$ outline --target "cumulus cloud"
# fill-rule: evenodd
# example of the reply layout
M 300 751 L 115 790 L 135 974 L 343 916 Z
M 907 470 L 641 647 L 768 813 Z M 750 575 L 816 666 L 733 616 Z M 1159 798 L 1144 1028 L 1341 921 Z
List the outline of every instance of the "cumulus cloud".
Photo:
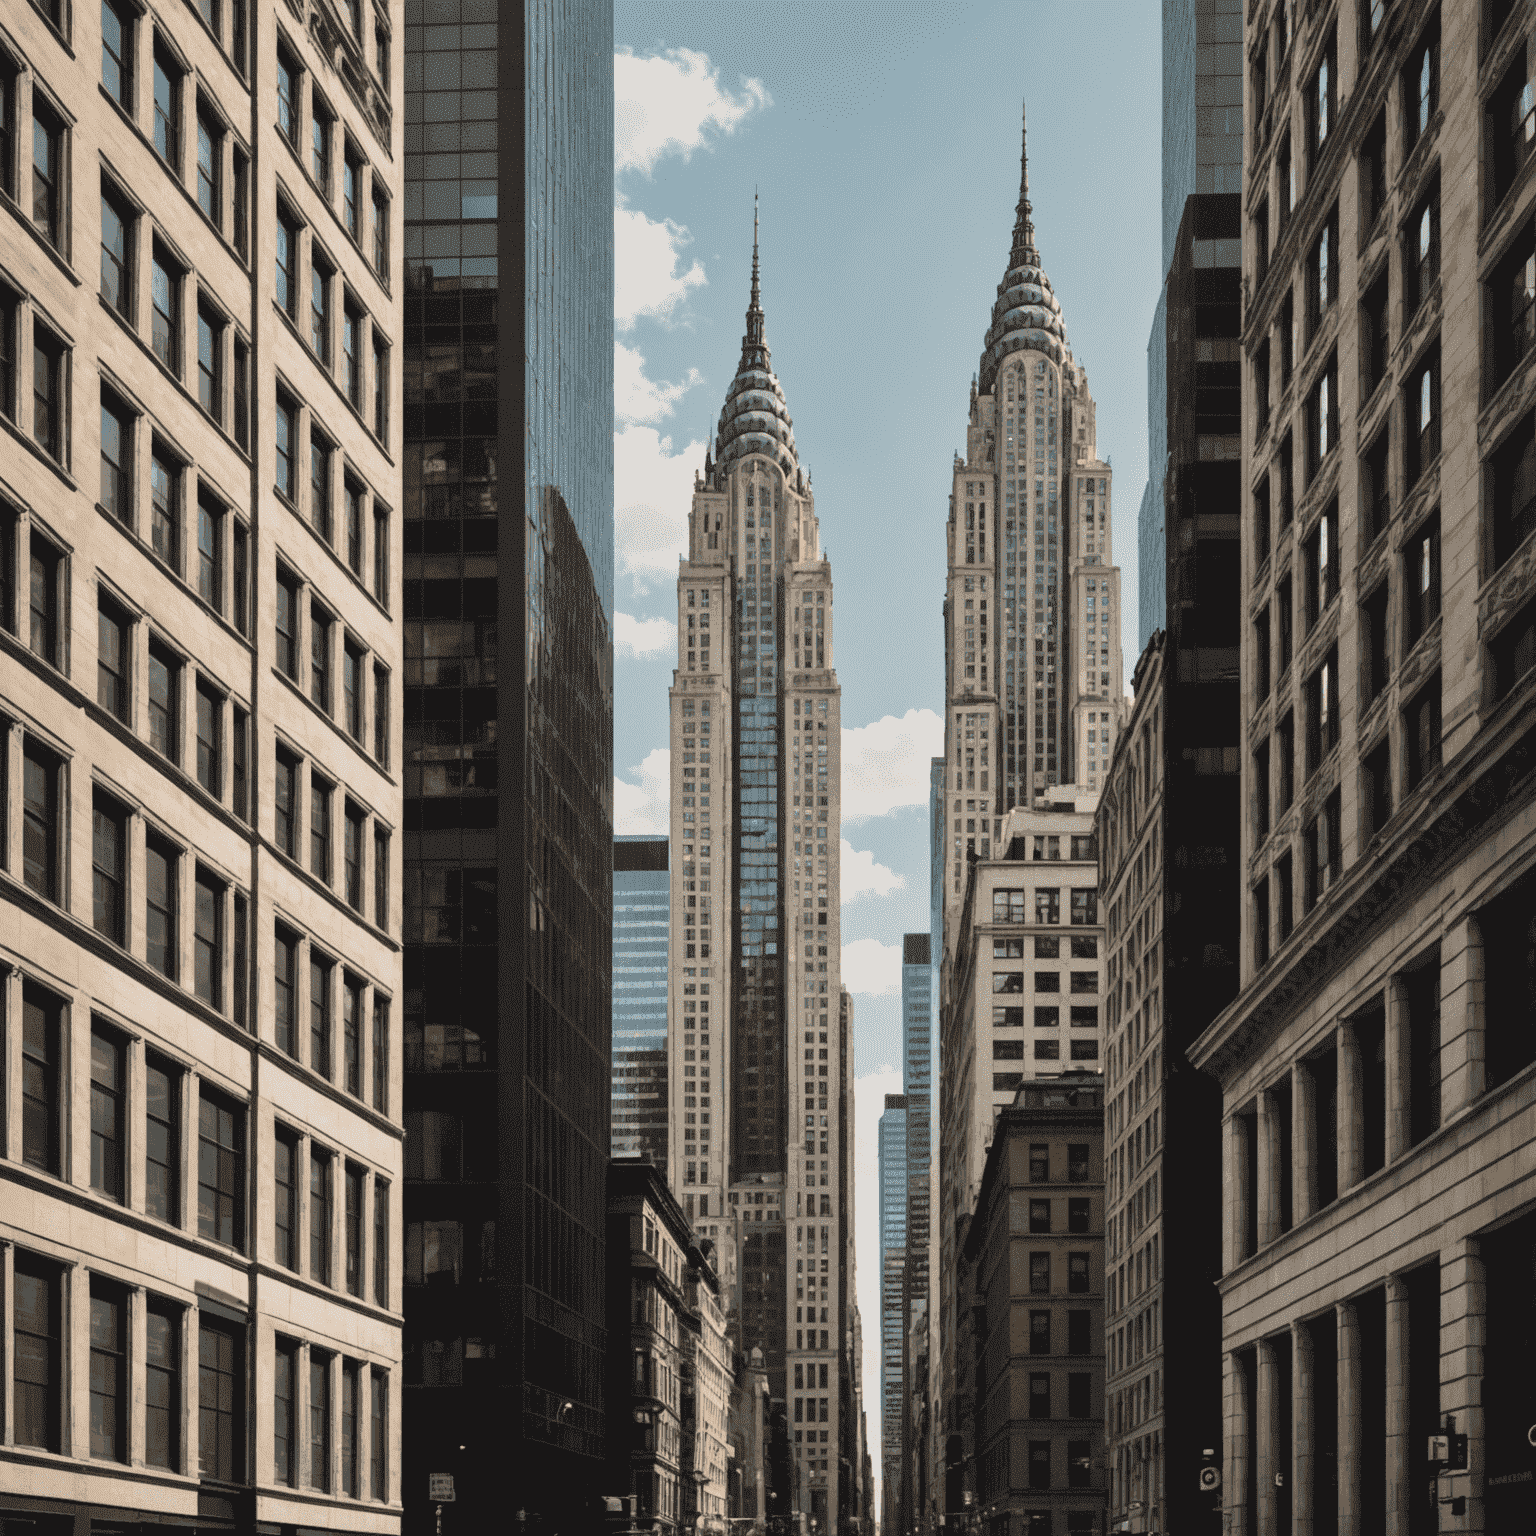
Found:
M 686 379 L 679 383 L 654 381 L 645 374 L 645 359 L 638 350 L 617 341 L 615 349 L 615 415 L 620 424 L 654 424 L 673 414 L 677 401 L 692 388 L 704 381 L 697 368 L 690 368 Z
M 619 572 L 632 578 L 636 593 L 648 593 L 652 581 L 675 582 L 678 561 L 687 551 L 687 523 L 695 471 L 702 468 L 706 443 L 694 440 L 674 453 L 672 437 L 661 435 L 654 427 L 632 425 L 615 434 L 615 542 Z
M 670 829 L 669 818 L 670 753 L 667 748 L 656 748 L 641 763 L 633 766 L 630 772 L 639 776 L 641 782 L 637 785 L 615 775 L 614 783 L 614 829 L 616 834 L 644 834 L 667 835 Z
M 691 290 L 707 283 L 704 267 L 696 259 L 683 271 L 683 250 L 693 239 L 687 228 L 668 218 L 654 220 L 643 212 L 620 203 L 615 206 L 615 327 L 628 332 L 642 316 L 669 323 Z
M 706 54 L 689 49 L 671 49 L 642 57 L 623 47 L 615 53 L 615 172 L 638 171 L 649 177 L 659 158 L 676 153 L 686 161 L 696 149 L 711 145 L 717 135 L 730 135 L 751 113 L 771 106 L 771 97 L 760 79 L 743 77 L 736 93 L 721 84 L 718 72 Z
M 865 938 L 843 944 L 841 952 L 841 982 L 851 993 L 878 996 L 899 995 L 901 983 L 901 951 L 899 946 L 882 944 L 879 940 Z
M 841 902 L 845 904 L 867 894 L 882 897 L 906 888 L 905 877 L 876 861 L 871 851 L 855 850 L 847 840 L 843 839 L 840 844 Z
M 615 647 L 623 654 L 639 658 L 651 657 L 675 649 L 676 626 L 672 621 L 661 617 L 642 619 L 623 612 L 615 612 Z
M 931 759 L 943 754 L 943 724 L 940 715 L 929 709 L 911 709 L 902 716 L 888 716 L 864 726 L 842 731 L 842 813 L 845 823 L 889 814 L 905 807 L 929 803 Z

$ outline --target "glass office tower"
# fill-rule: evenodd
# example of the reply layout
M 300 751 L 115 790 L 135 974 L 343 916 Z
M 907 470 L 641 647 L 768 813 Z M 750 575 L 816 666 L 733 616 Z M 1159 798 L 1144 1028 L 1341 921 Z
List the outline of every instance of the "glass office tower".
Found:
M 612 1157 L 641 1157 L 666 1173 L 668 1149 L 667 1016 L 669 909 L 668 839 L 664 836 L 628 835 L 614 838 L 613 909 L 612 1118 L 610 1145 Z
M 612 670 L 612 5 L 607 1 L 410 0 L 406 16 L 405 559 L 406 1045 L 406 1400 L 403 1421 L 406 1527 L 429 1529 L 428 1472 L 454 1473 L 457 1497 L 443 1524 L 471 1531 L 508 1518 L 506 1466 L 520 1467 L 515 1504 L 528 1535 L 579 1525 L 599 1487 L 604 1450 L 604 1189 L 610 1130 Z

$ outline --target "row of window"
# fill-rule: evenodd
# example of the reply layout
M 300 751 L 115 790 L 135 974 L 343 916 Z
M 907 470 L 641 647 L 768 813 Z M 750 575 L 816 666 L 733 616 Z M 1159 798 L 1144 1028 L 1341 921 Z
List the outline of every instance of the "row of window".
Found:
M 993 1029 L 1006 1028 L 1022 1029 L 1024 1025 L 1024 1007 L 993 1007 Z M 1070 1009 L 1070 1023 L 1072 1028 L 1097 1028 L 1099 1023 L 1098 1005 L 1073 1005 Z M 1033 1009 L 1033 1026 L 1037 1029 L 1059 1029 L 1061 1021 L 1061 1009 L 1056 1006 L 1038 1006 Z M 1000 1048 L 1005 1045 L 1018 1046 L 1018 1042 L 994 1041 L 994 1056 L 1003 1060 L 1006 1053 Z M 1013 1056 L 1017 1059 L 1019 1050 L 1012 1049 Z
M 992 994 L 1021 994 L 1025 989 L 1025 974 L 1021 971 L 993 971 L 992 976 Z M 1071 971 L 1069 986 L 1073 994 L 1096 994 L 1099 990 L 1099 974 L 1095 971 Z M 1057 971 L 1043 972 L 1033 972 L 1032 989 L 1038 993 L 1057 993 L 1061 991 L 1061 973 Z
M 184 1066 L 137 1041 L 105 1019 L 92 1016 L 89 1059 L 90 1133 L 89 1187 L 106 1199 L 242 1253 L 250 1249 L 247 1206 L 247 1106 L 195 1078 Z M 363 1300 L 370 1256 L 373 1302 L 389 1307 L 390 1183 L 357 1162 L 279 1123 L 271 1156 L 276 1261 L 296 1273 L 306 1245 L 310 1278 Z M 64 1000 L 29 980 L 9 993 L 20 998 L 21 1118 L 18 1158 L 23 1164 L 67 1181 L 77 1157 L 70 1145 L 73 1083 L 70 1007 Z M 387 1055 L 387 1034 L 375 1036 L 375 1049 Z M 307 1168 L 307 1180 L 301 1192 L 299 1170 Z M 338 1252 L 343 1262 L 338 1276 L 333 1259 Z M 183 1146 L 184 1126 L 194 1143 Z
M 1098 1060 L 1100 1055 L 1099 1043 L 1096 1038 L 1073 1038 L 1068 1043 L 1068 1060 L 1081 1062 Z M 1062 1055 L 1060 1039 L 1036 1038 L 1032 1045 L 1032 1058 L 1036 1061 L 1061 1061 Z M 1020 1072 L 993 1072 L 993 1092 L 1015 1093 L 1022 1085 L 1022 1077 Z M 1023 1060 L 1023 1041 L 1018 1041 L 994 1042 L 994 1060 Z
M 996 923 L 1025 923 L 1031 921 L 1038 925 L 1059 925 L 1061 921 L 1061 887 L 1034 889 L 1034 916 L 1030 918 L 1027 908 L 1029 892 L 1022 889 L 994 889 L 992 921 Z M 1097 888 L 1070 888 L 1070 919 L 1073 926 L 1092 926 L 1098 923 Z

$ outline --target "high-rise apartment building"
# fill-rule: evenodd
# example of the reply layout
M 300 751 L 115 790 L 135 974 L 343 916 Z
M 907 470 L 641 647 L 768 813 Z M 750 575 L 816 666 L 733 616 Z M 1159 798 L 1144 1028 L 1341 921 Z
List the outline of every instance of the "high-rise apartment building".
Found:
M 413 0 L 406 31 L 405 426 L 406 614 L 405 785 L 409 939 L 406 949 L 407 1244 L 407 1525 L 432 1530 L 428 1474 L 453 1473 L 458 1500 L 444 1518 L 472 1531 L 505 1518 L 507 1466 L 524 1469 L 517 1498 L 530 1532 L 575 1526 L 589 1517 L 605 1461 L 605 1181 L 610 1131 L 612 824 L 612 5 L 606 0 L 497 6 L 490 0 Z
M 400 1528 L 400 929 L 398 748 L 400 455 L 398 318 L 401 101 L 395 62 L 404 8 L 318 9 L 306 24 L 283 8 L 9 6 L 0 33 L 0 413 L 7 444 L 0 510 L 0 1346 L 4 1373 L 0 1524 L 37 1531 L 321 1528 L 386 1536 Z
M 905 1272 L 908 1261 L 908 1101 L 904 1095 L 887 1094 L 879 1128 L 879 1259 L 881 1274 L 881 1396 L 882 1530 L 896 1533 L 901 1461 L 901 1418 L 904 1350 L 903 1305 Z
M 910 1443 L 906 1405 L 912 1390 L 911 1332 L 914 1318 L 927 1319 L 930 1276 L 929 1249 L 933 1228 L 931 1203 L 933 1034 L 933 973 L 929 933 L 904 934 L 902 958 L 903 1085 L 907 1108 L 906 1248 L 901 1325 L 902 1355 L 902 1383 L 897 1425 L 901 1453 L 899 1478 L 889 1486 L 885 1496 L 897 1504 L 902 1531 L 909 1531 L 911 1524 L 909 1479 L 916 1448 Z
M 667 1022 L 668 944 L 670 893 L 667 839 L 648 835 L 616 836 L 613 851 L 613 995 L 611 1156 L 642 1157 L 664 1172 L 668 1171 Z
M 1243 407 L 1241 990 L 1188 1053 L 1222 1088 L 1224 1246 L 1221 1285 L 1225 1526 L 1233 1530 L 1515 1531 L 1532 1521 L 1530 1419 L 1536 1036 L 1530 1028 L 1536 900 L 1531 848 L 1536 587 L 1531 576 L 1536 388 L 1531 372 L 1531 233 L 1529 9 L 1466 2 L 1309 9 L 1271 2 L 1248 11 L 1243 346 L 1249 372 Z
M 857 1444 L 850 1337 L 852 1262 L 852 1006 L 839 981 L 840 688 L 834 667 L 831 564 L 822 557 L 814 502 L 765 340 L 755 232 L 752 281 L 740 362 L 691 501 L 688 553 L 678 576 L 678 664 L 671 693 L 672 967 L 669 1022 L 672 1185 L 703 1234 L 721 1240 L 727 1274 L 740 1300 L 734 1324 L 739 1349 L 762 1348 L 774 1399 L 793 1401 L 794 1508 L 827 1527 L 851 1512 L 855 1451 L 840 1453 L 841 1443 Z

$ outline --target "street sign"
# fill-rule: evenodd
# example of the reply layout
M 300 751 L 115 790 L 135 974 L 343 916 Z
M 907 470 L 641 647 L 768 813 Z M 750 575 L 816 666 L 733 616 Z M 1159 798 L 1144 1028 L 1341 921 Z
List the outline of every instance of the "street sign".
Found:
M 430 1493 L 430 1503 L 451 1503 L 456 1501 L 454 1478 L 452 1474 L 433 1473 L 429 1475 Z

